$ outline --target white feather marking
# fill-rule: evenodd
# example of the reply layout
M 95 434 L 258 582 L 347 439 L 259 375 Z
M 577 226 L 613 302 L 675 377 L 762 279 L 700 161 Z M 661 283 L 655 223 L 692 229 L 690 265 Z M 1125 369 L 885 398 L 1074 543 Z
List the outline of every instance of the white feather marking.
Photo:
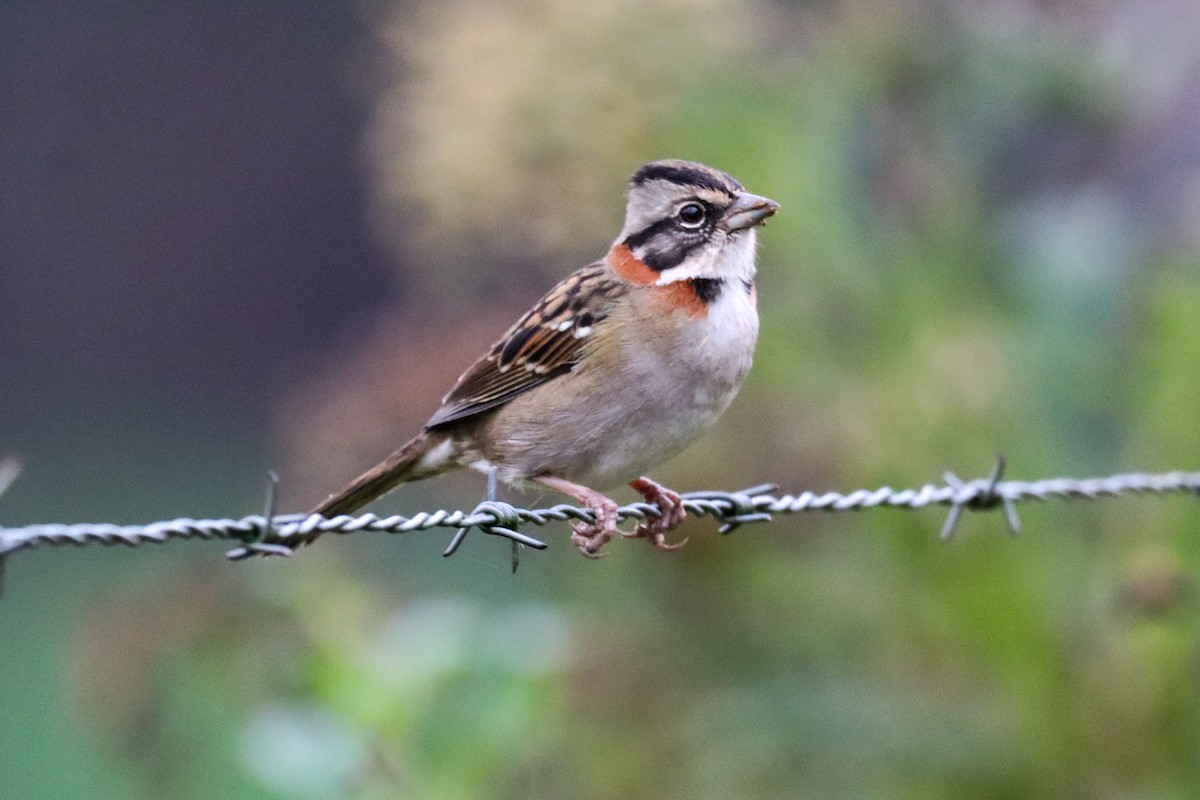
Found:
M 576 329 L 573 334 L 574 338 L 581 339 L 589 335 L 592 331 L 592 326 L 583 326 Z
M 447 463 L 453 453 L 454 449 L 453 443 L 448 439 L 439 443 L 424 454 L 419 461 L 418 464 L 420 470 L 436 469 Z
M 469 468 L 486 474 L 492 470 L 493 466 L 487 459 L 481 459 L 471 462 L 468 466 Z

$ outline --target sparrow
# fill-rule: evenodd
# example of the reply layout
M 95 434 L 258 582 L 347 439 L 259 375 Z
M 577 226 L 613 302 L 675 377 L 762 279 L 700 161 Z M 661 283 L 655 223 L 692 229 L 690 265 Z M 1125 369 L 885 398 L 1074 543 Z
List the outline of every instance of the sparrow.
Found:
M 456 382 L 420 433 L 311 511 L 329 518 L 354 511 L 399 485 L 460 468 L 495 471 L 499 479 L 516 486 L 540 484 L 570 496 L 592 512 L 593 521 L 573 523 L 571 541 L 583 554 L 594 558 L 613 536 L 643 537 L 662 550 L 674 550 L 686 543 L 667 544 L 664 536 L 686 517 L 680 495 L 641 474 L 682 450 L 728 408 L 750 369 L 758 332 L 755 283 L 756 228 L 780 208 L 775 201 L 749 193 L 730 175 L 699 163 L 663 159 L 642 166 L 630 179 L 624 226 L 604 257 L 563 279 L 525 314 Z M 661 511 L 658 517 L 640 523 L 631 534 L 617 530 L 617 503 L 602 492 L 625 482 Z

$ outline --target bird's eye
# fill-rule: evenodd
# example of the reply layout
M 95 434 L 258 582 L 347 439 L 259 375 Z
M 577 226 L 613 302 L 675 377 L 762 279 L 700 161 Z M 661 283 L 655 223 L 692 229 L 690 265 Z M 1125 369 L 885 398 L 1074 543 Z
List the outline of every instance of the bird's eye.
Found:
M 696 228 L 704 223 L 706 216 L 706 210 L 700 203 L 690 202 L 685 204 L 677 211 L 677 218 L 682 226 L 690 228 Z

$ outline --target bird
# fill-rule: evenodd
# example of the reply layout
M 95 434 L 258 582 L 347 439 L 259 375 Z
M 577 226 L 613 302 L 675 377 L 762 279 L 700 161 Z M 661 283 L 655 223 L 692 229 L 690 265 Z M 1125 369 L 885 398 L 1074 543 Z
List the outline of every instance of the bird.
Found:
M 685 448 L 727 409 L 750 370 L 759 329 L 755 289 L 756 228 L 780 208 L 775 201 L 750 193 L 726 172 L 695 162 L 667 158 L 642 165 L 629 180 L 624 226 L 603 257 L 555 284 L 460 377 L 418 434 L 311 511 L 328 518 L 353 512 L 399 485 L 464 467 L 495 474 L 507 484 L 522 487 L 539 484 L 576 499 L 594 518 L 573 523 L 571 541 L 585 556 L 600 557 L 603 546 L 614 537 L 645 538 L 661 550 L 675 550 L 687 542 L 667 543 L 665 535 L 686 518 L 681 496 L 642 474 Z M 625 483 L 659 508 L 659 516 L 640 523 L 632 533 L 617 530 L 617 504 L 604 492 Z

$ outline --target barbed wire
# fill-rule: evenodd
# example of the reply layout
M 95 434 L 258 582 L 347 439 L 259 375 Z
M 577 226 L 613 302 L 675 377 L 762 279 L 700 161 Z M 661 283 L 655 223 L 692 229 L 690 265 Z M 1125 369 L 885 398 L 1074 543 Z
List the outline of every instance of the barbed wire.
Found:
M 453 555 L 471 529 L 512 541 L 514 571 L 520 546 L 543 550 L 547 544 L 518 530 L 523 525 L 575 520 L 594 522 L 591 510 L 564 504 L 538 509 L 521 508 L 495 499 L 495 477 L 490 475 L 488 498 L 470 511 L 435 510 L 410 516 L 365 514 L 327 518 L 317 515 L 275 513 L 277 479 L 272 473 L 266 512 L 235 519 L 178 519 L 134 525 L 104 523 L 42 524 L 0 529 L 0 578 L 7 555 L 42 546 L 124 545 L 130 547 L 190 539 L 237 541 L 240 545 L 226 552 L 231 560 L 270 555 L 291 556 L 296 547 L 324 534 L 384 533 L 399 534 L 443 527 L 457 530 L 443 555 Z M 719 533 L 727 534 L 744 524 L 769 521 L 779 514 L 856 511 L 878 508 L 920 509 L 931 506 L 949 506 L 950 512 L 940 534 L 943 540 L 952 537 L 964 510 L 979 511 L 1002 509 L 1009 532 L 1016 534 L 1021 528 L 1014 504 L 1026 500 L 1091 499 L 1138 494 L 1193 493 L 1200 497 L 1200 472 L 1131 473 L 1083 479 L 1055 478 L 1032 481 L 1002 480 L 1006 461 L 999 456 L 990 477 L 964 481 L 946 472 L 943 484 L 927 484 L 917 489 L 880 488 L 846 493 L 830 492 L 775 495 L 776 485 L 766 484 L 735 492 L 705 491 L 681 495 L 687 513 L 720 521 Z M 656 517 L 661 513 L 655 504 L 639 502 L 617 508 L 618 522 Z M 0 460 L 0 495 L 15 480 L 20 465 L 13 459 Z

